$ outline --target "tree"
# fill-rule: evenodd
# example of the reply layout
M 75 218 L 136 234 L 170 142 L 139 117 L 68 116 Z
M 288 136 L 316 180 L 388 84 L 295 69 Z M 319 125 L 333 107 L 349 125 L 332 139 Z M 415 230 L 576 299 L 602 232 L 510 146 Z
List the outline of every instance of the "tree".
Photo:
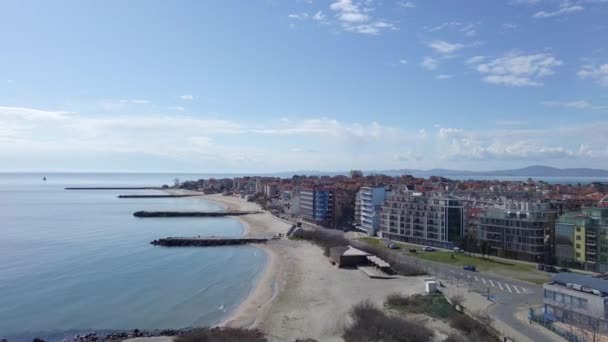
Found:
M 177 188 L 180 186 L 180 179 L 178 178 L 174 178 L 174 187 Z

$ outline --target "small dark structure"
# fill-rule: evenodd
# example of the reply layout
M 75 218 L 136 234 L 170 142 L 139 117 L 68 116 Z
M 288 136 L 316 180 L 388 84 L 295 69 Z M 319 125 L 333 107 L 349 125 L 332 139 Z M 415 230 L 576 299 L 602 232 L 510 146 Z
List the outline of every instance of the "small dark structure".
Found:
M 200 196 L 202 195 L 188 194 L 182 194 L 178 195 L 169 194 L 165 195 L 119 195 L 118 198 L 174 198 L 191 197 Z
M 65 190 L 162 190 L 162 188 L 160 187 L 66 187 Z
M 214 246 L 235 245 L 239 245 L 251 243 L 264 243 L 272 239 L 267 237 L 189 237 L 169 237 L 167 238 L 163 238 L 151 241 L 150 244 L 154 245 L 170 247 L 185 247 L 190 246 L 207 247 Z
M 261 211 L 234 211 L 212 212 L 202 212 L 198 211 L 186 212 L 177 211 L 179 212 L 169 211 L 138 211 L 133 214 L 133 216 L 141 218 L 160 217 L 214 217 L 233 216 L 237 216 L 253 214 L 261 213 Z
M 330 258 L 333 264 L 336 264 L 339 268 L 348 267 L 356 267 L 360 265 L 365 265 L 369 263 L 367 258 L 370 254 L 350 246 L 339 246 L 330 248 Z

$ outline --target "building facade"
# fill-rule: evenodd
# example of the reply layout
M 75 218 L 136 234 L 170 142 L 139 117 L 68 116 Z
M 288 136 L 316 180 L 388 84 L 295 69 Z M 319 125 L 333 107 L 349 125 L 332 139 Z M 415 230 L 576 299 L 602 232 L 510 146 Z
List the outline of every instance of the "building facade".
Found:
M 579 268 L 603 273 L 608 271 L 608 208 L 596 207 L 586 207 L 577 212 L 568 212 L 559 217 L 555 226 L 555 255 L 557 263 L 562 266 Z
M 331 224 L 333 211 L 333 201 L 334 197 L 333 190 L 327 189 L 309 189 L 307 190 L 301 190 L 299 198 L 300 216 L 303 220 L 313 223 L 327 226 Z
M 380 226 L 380 231 L 383 238 L 411 243 L 451 249 L 458 244 L 464 235 L 464 208 L 459 200 L 446 196 L 434 193 L 415 192 L 404 188 L 393 189 L 387 196 L 381 211 Z
M 356 215 L 359 219 L 358 224 L 361 229 L 367 232 L 368 235 L 375 236 L 380 228 L 380 223 L 381 209 L 386 197 L 388 190 L 384 187 L 362 187 L 357 193 L 356 207 L 355 211 Z
M 483 209 L 477 216 L 473 229 L 477 232 L 479 241 L 487 245 L 487 253 L 501 257 L 537 262 L 544 262 L 545 256 L 546 235 L 552 230 L 555 223 L 556 212 L 551 210 L 549 204 L 545 203 L 508 200 L 502 203 Z
M 604 332 L 608 331 L 608 281 L 603 279 L 572 273 L 559 273 L 554 276 L 552 281 L 543 285 L 543 308 L 545 319 L 549 321 L 557 321 L 573 325 L 586 330 L 600 331 Z

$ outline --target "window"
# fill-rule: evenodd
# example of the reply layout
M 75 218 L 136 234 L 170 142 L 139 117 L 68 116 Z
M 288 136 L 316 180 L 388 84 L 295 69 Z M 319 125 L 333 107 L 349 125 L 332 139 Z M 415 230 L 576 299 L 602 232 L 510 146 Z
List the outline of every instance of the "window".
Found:
M 576 227 L 576 231 L 579 232 L 581 232 L 581 228 L 580 227 Z
M 578 258 L 582 257 L 581 256 L 581 255 L 578 251 L 576 254 L 577 259 Z
M 576 238 L 576 240 L 581 240 L 581 236 L 579 235 L 577 235 Z
M 544 298 L 553 299 L 553 291 L 545 289 L 544 292 Z
M 559 302 L 557 303 L 562 303 L 563 301 L 563 294 L 559 292 L 554 292 L 554 301 Z
M 581 245 L 580 244 L 576 244 L 576 248 L 579 249 L 581 248 Z

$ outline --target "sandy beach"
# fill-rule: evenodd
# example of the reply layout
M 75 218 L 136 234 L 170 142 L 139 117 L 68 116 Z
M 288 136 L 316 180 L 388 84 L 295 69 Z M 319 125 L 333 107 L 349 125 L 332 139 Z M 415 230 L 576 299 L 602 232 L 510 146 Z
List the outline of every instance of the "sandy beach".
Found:
M 359 270 L 339 269 L 331 265 L 320 248 L 307 242 L 284 239 L 258 246 L 267 252 L 269 259 L 256 287 L 247 298 L 222 324 L 226 326 L 253 328 L 259 328 L 268 334 L 272 341 L 293 341 L 299 338 L 311 338 L 321 341 L 341 341 L 341 329 L 347 321 L 346 317 L 350 308 L 361 301 L 368 300 L 381 305 L 388 294 L 395 293 L 410 294 L 423 292 L 424 284 L 423 277 L 398 278 L 394 279 L 370 279 Z M 253 236 L 281 233 L 286 233 L 291 225 L 267 213 L 239 217 L 248 227 L 248 234 Z M 258 205 L 239 198 L 219 195 L 207 195 L 200 198 L 222 204 L 233 210 L 258 210 Z

